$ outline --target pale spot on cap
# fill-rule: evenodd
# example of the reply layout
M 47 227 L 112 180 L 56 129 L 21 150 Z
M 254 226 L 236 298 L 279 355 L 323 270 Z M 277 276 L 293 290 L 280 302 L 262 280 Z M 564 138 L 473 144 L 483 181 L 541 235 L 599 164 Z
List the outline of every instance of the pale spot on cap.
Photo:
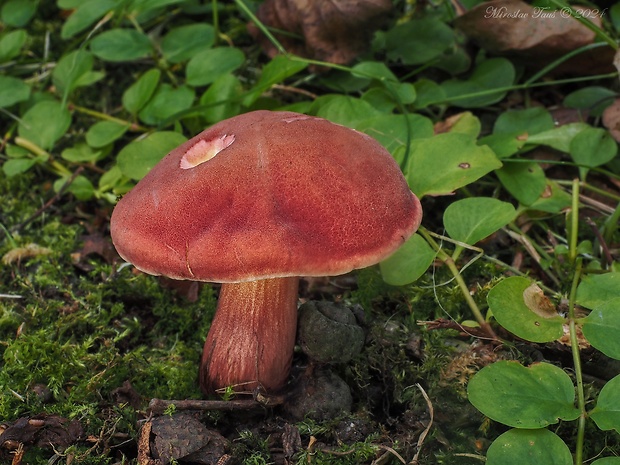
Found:
M 299 121 L 308 120 L 306 119 L 311 119 L 311 117 L 306 115 L 301 114 L 297 116 L 288 117 L 283 119 L 284 122 L 289 123 Z
M 218 138 L 207 141 L 208 140 L 200 140 L 185 153 L 181 159 L 180 164 L 180 168 L 185 169 L 193 168 L 215 157 L 220 152 L 231 145 L 235 141 L 235 136 L 226 134 Z

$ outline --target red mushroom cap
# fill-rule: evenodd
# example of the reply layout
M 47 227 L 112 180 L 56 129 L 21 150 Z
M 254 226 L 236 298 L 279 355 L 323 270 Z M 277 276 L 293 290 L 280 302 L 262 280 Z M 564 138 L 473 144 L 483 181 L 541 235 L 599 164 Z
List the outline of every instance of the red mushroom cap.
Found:
M 419 201 L 410 190 L 396 162 L 380 144 L 367 135 L 323 119 L 290 112 L 255 111 L 220 122 L 178 147 L 166 156 L 116 205 L 111 220 L 111 233 L 114 244 L 122 257 L 147 273 L 181 279 L 216 282 L 237 282 L 278 277 L 336 275 L 374 264 L 390 255 L 419 227 L 422 213 Z

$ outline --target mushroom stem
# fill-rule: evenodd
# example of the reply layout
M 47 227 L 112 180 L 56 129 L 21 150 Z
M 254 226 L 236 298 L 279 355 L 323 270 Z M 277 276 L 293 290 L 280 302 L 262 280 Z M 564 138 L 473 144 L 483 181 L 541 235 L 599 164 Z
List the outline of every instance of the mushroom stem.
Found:
M 297 319 L 298 277 L 286 277 L 236 283 L 224 283 L 221 288 L 217 310 L 205 343 L 200 368 L 200 382 L 202 390 L 206 393 L 214 393 L 216 390 L 231 386 L 238 391 L 250 391 L 260 385 L 270 393 L 283 387 L 290 372 L 295 341 Z

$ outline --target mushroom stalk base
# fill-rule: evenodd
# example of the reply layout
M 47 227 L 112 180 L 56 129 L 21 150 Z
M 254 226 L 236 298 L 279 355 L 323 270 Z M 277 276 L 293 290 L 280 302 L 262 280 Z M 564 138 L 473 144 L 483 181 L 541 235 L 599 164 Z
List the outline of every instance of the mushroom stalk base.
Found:
M 251 391 L 259 386 L 272 393 L 283 387 L 289 374 L 293 355 L 296 334 L 298 289 L 299 277 L 287 277 L 237 283 L 224 283 L 221 288 L 217 310 L 204 346 L 200 370 L 200 384 L 204 393 L 211 394 L 230 385 L 236 391 Z

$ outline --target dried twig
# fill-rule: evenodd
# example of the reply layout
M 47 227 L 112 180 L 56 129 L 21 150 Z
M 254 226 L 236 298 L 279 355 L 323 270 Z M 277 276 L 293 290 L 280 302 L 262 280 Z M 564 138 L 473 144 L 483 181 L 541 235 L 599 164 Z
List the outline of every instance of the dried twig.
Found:
M 409 465 L 416 465 L 419 463 L 418 458 L 420 454 L 423 444 L 432 426 L 434 418 L 434 409 L 431 401 L 427 394 L 423 388 L 419 383 L 416 383 L 416 387 L 420 390 L 423 396 L 427 403 L 429 414 L 430 419 L 428 424 L 424 430 L 420 435 L 418 439 L 417 447 L 417 451 L 413 458 L 409 463 Z
M 163 414 L 166 409 L 172 406 L 177 410 L 196 410 L 219 411 L 231 411 L 261 409 L 282 404 L 285 398 L 281 397 L 268 397 L 264 402 L 253 399 L 234 399 L 229 401 L 209 400 L 174 400 L 152 399 L 149 404 L 150 411 L 154 414 Z

